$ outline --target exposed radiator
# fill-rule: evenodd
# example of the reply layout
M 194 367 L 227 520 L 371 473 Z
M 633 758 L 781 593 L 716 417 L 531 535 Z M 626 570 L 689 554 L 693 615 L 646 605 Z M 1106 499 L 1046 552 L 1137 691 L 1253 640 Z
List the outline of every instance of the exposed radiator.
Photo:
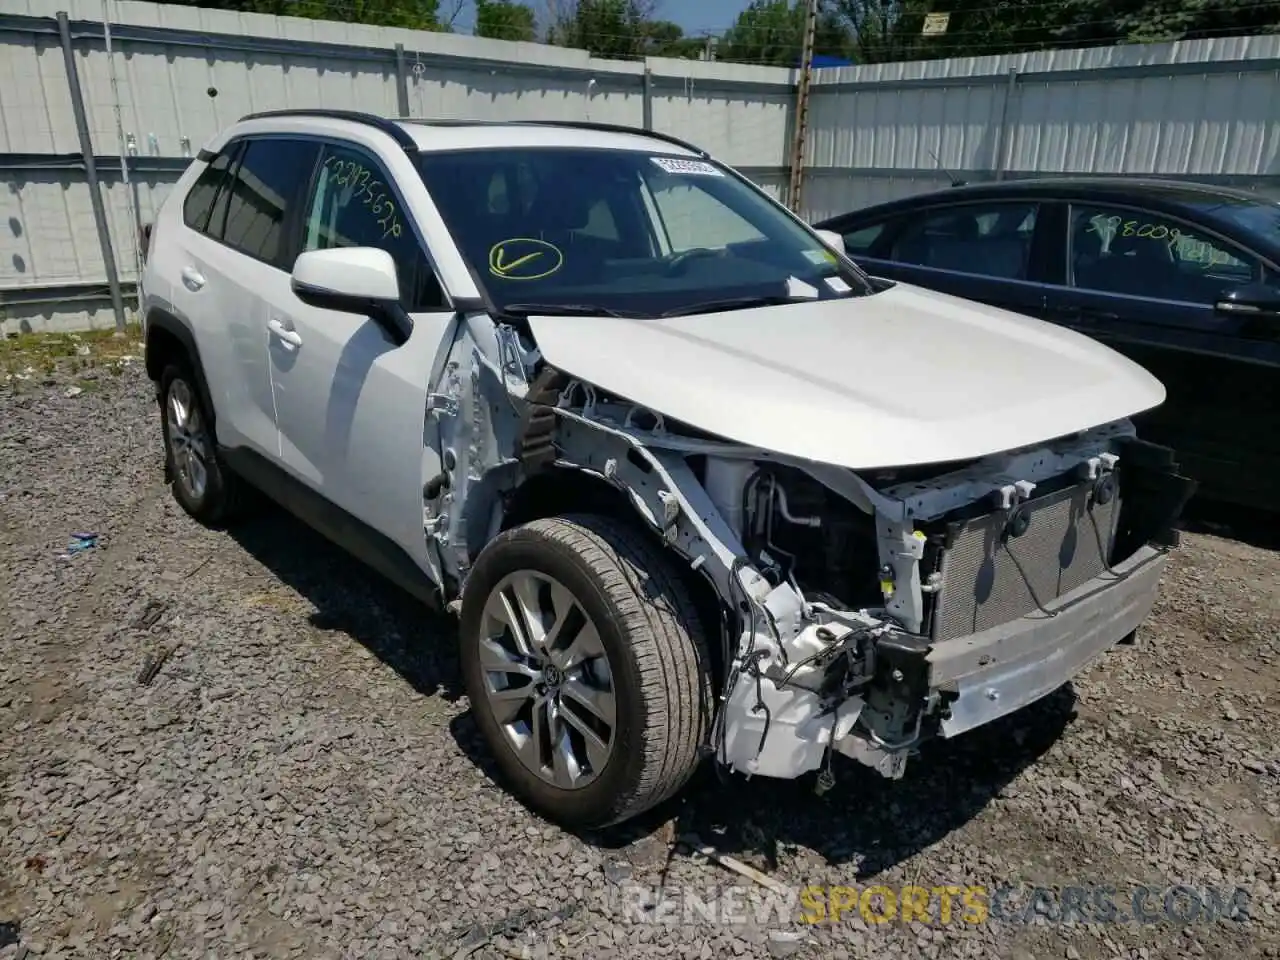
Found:
M 934 610 L 932 637 L 938 643 L 1012 621 L 1032 613 L 1104 572 L 1110 557 L 1120 500 L 1117 494 L 1106 505 L 1094 503 L 1092 483 L 1082 483 L 1027 502 L 1031 522 L 1021 536 L 1002 539 L 1007 516 L 1002 510 L 963 523 L 953 535 L 951 546 L 944 551 L 940 567 L 941 584 Z

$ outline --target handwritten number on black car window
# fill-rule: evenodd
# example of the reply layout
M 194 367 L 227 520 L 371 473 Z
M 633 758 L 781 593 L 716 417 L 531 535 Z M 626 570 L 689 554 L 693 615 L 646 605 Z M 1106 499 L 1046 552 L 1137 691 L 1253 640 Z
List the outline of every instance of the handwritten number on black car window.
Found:
M 375 176 L 374 172 L 355 161 L 332 156 L 326 160 L 325 165 L 329 170 L 335 184 L 342 187 L 358 187 L 351 200 L 361 199 L 383 231 L 381 239 L 401 236 L 402 229 L 394 202 L 388 196 L 385 185 Z

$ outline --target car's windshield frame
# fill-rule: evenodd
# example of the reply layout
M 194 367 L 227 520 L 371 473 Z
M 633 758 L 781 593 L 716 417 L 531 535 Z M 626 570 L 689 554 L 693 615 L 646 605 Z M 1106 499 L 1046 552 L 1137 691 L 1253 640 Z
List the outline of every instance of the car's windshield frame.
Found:
M 793 289 L 795 301 L 871 296 L 881 291 L 852 259 L 831 248 L 815 229 L 756 183 L 732 168 L 711 158 L 677 153 L 667 145 L 648 150 L 570 144 L 465 147 L 418 151 L 415 165 L 487 306 L 501 314 L 506 304 L 537 303 L 552 307 L 558 303 L 579 314 L 585 304 L 598 303 L 601 312 L 649 317 L 695 312 L 700 303 L 707 303 L 707 312 L 786 302 Z M 654 236 L 643 237 L 617 226 L 618 245 L 660 244 L 647 254 L 609 261 L 610 265 L 636 264 L 636 275 L 611 275 L 608 285 L 531 285 L 506 283 L 492 260 L 496 248 L 502 261 L 508 244 L 516 243 L 515 251 L 496 266 L 505 269 L 542 244 L 564 263 L 564 254 L 552 244 L 529 236 L 495 240 L 486 257 L 477 239 L 471 218 L 480 216 L 474 193 L 466 203 L 450 189 L 460 174 L 454 165 L 463 157 L 494 158 L 493 172 L 508 171 L 529 158 L 560 154 L 568 165 L 591 154 L 625 156 L 615 175 L 637 177 L 635 202 L 643 205 L 642 229 Z M 720 269 L 719 281 L 682 288 L 677 284 L 664 288 L 657 280 L 669 277 L 655 266 L 669 262 L 689 274 L 702 267 L 675 262 L 682 252 L 675 249 L 661 211 L 656 208 L 653 184 L 676 174 L 680 164 L 692 164 L 704 174 L 689 177 L 690 185 L 758 232 L 759 240 L 727 241 L 711 255 L 697 249 L 683 260 L 730 260 L 728 270 Z M 698 187 L 711 172 L 734 186 L 712 190 Z M 783 266 L 759 258 L 768 253 L 776 260 L 807 258 L 807 267 Z M 606 192 L 619 186 L 603 186 L 598 204 L 620 198 Z M 759 243 L 748 259 L 736 249 Z M 658 227 L 667 238 L 663 245 L 657 235 Z M 654 162 L 656 169 L 650 172 L 645 162 Z M 576 203 L 589 204 L 590 194 Z

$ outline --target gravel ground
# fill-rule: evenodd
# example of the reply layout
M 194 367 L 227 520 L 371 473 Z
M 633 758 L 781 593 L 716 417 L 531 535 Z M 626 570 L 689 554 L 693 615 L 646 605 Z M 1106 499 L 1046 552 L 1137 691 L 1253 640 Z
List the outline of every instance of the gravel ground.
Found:
M 608 836 L 574 837 L 535 818 L 495 785 L 457 683 L 452 630 L 292 521 L 270 513 L 234 534 L 206 531 L 184 517 L 161 482 L 158 414 L 137 364 L 0 384 L 0 536 L 6 613 L 0 617 L 0 957 L 545 957 L 984 957 L 1151 958 L 1280 956 L 1280 761 L 1275 732 L 1280 710 L 1280 554 L 1215 535 L 1188 534 L 1153 618 L 1134 647 L 1120 648 L 1073 685 L 1015 717 L 950 744 L 931 745 L 898 784 L 838 764 L 836 788 L 821 796 L 806 782 L 700 782 L 669 807 Z M 1001 915 L 978 924 L 934 910 L 932 922 L 873 922 L 888 909 L 878 895 L 834 922 L 808 923 L 770 911 L 769 890 L 673 842 L 691 834 L 788 886 L 1015 887 Z M 1247 892 L 1247 915 L 1197 922 L 1057 922 L 1056 902 L 1042 901 L 1037 922 L 1023 922 L 1033 887 L 1113 885 L 1122 915 L 1137 884 L 1156 887 L 1147 908 L 1157 911 L 1170 884 Z M 635 909 L 638 895 L 663 883 L 670 907 L 655 914 Z M 69 536 L 98 533 L 96 547 L 66 555 Z

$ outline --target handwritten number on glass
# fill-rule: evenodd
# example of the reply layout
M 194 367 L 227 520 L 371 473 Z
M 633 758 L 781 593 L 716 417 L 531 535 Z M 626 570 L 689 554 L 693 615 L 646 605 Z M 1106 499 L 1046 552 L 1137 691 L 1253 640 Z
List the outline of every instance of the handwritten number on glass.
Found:
M 368 207 L 383 231 L 380 239 L 385 240 L 390 237 L 399 238 L 402 234 L 402 227 L 397 215 L 396 205 L 388 197 L 384 184 L 375 176 L 373 171 L 354 161 L 332 156 L 326 160 L 325 165 L 330 172 L 333 182 L 340 187 L 357 187 L 350 200 L 361 199 L 364 206 Z
M 1091 218 L 1086 232 L 1098 234 L 1104 241 L 1113 237 L 1148 239 L 1155 241 L 1165 241 L 1177 258 L 1187 263 L 1194 263 L 1207 268 L 1221 265 L 1244 266 L 1239 260 L 1212 244 L 1183 233 L 1177 228 L 1133 219 L 1127 220 L 1118 215 L 1108 216 L 1099 215 Z

